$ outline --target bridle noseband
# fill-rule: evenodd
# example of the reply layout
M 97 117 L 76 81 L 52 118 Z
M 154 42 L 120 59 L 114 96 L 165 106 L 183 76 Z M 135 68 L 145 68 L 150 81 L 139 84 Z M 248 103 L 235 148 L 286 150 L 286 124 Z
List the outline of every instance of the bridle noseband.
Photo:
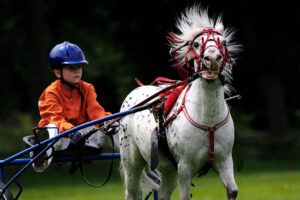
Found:
M 200 73 L 203 69 L 201 64 L 202 64 L 203 57 L 204 53 L 209 47 L 213 47 L 217 48 L 220 52 L 222 57 L 223 57 L 223 62 L 219 72 L 223 71 L 227 62 L 231 67 L 231 57 L 230 57 L 226 43 L 221 44 L 219 37 L 215 37 L 215 34 L 218 34 L 222 36 L 224 35 L 217 30 L 212 28 L 204 28 L 204 30 L 199 33 L 191 40 L 186 42 L 182 45 L 175 49 L 171 49 L 170 53 L 171 55 L 174 59 L 178 67 L 183 67 L 177 56 L 177 51 L 178 51 L 184 47 L 188 46 L 188 49 L 184 57 L 184 61 L 186 65 L 187 70 L 192 70 L 196 73 Z M 204 35 L 202 34 L 207 34 L 206 39 L 202 38 L 200 49 L 199 56 L 197 54 L 193 46 L 194 42 L 199 36 Z M 182 43 L 184 42 L 173 33 L 170 33 L 170 37 L 169 35 L 168 38 L 171 42 L 176 43 Z M 188 57 L 189 53 L 191 55 L 193 59 L 196 63 L 196 68 L 192 66 L 191 65 L 189 61 Z M 208 41 L 214 41 L 216 45 L 212 45 L 206 46 L 206 45 Z M 212 39 L 210 39 L 210 36 L 212 36 Z

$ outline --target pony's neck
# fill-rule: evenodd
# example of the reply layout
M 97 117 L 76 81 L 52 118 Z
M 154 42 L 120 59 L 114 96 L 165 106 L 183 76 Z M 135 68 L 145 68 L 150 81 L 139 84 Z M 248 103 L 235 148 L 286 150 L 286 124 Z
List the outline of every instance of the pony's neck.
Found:
M 190 98 L 193 103 L 191 103 L 191 107 L 187 109 L 191 110 L 198 119 L 202 123 L 209 126 L 212 126 L 221 121 L 226 116 L 227 112 L 226 104 L 224 98 L 224 89 L 220 82 L 218 81 L 209 82 L 205 80 L 198 79 L 191 85 L 191 94 Z

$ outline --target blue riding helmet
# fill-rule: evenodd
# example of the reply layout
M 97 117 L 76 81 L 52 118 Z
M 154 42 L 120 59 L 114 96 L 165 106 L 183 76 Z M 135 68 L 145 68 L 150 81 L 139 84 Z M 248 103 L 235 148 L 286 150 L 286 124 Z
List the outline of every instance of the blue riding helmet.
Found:
M 51 51 L 49 57 L 49 64 L 52 69 L 58 68 L 62 65 L 87 65 L 88 63 L 88 61 L 86 60 L 84 55 L 82 51 L 78 46 L 67 41 L 64 42 L 59 44 L 57 44 Z

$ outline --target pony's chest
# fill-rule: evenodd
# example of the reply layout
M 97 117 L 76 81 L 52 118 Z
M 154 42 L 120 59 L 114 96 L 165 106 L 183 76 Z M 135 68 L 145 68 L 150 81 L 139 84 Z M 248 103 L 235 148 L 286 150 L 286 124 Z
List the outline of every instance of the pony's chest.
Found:
M 216 153 L 221 155 L 228 154 L 231 150 L 233 145 L 234 137 L 234 130 L 233 123 L 231 118 L 221 127 L 214 131 L 214 137 L 212 141 L 209 131 L 201 129 L 192 125 L 189 121 L 185 119 L 185 115 L 183 114 L 178 115 L 176 119 L 170 125 L 166 130 L 167 135 L 168 139 L 168 143 L 171 150 L 175 154 L 182 154 L 201 155 L 209 153 L 211 141 L 212 143 L 213 141 Z

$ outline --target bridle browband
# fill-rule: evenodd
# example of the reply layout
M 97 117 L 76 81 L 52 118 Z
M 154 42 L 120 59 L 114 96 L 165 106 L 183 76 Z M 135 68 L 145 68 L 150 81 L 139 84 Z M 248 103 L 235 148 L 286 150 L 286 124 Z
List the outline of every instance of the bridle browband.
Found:
M 170 54 L 173 58 L 175 61 L 176 65 L 180 68 L 184 68 L 188 70 L 192 70 L 197 73 L 201 72 L 203 70 L 201 66 L 202 61 L 204 52 L 210 47 L 214 47 L 218 49 L 220 52 L 223 58 L 223 62 L 219 72 L 223 71 L 227 62 L 231 67 L 231 59 L 226 43 L 222 44 L 218 36 L 216 39 L 215 34 L 224 35 L 217 30 L 213 28 L 209 28 L 207 27 L 202 31 L 195 36 L 192 40 L 186 42 L 182 45 L 175 49 L 171 49 Z M 195 39 L 204 34 L 208 34 L 207 35 L 205 40 L 203 36 L 200 48 L 199 57 L 197 54 L 193 46 Z M 184 61 L 187 67 L 183 67 L 180 61 L 177 56 L 177 53 L 181 48 L 188 46 L 188 49 L 184 57 Z M 173 33 L 170 33 L 170 37 L 169 35 L 168 38 L 171 42 L 176 43 L 182 43 L 184 42 Z M 193 59 L 196 63 L 196 69 L 190 65 L 189 61 L 188 56 L 190 53 Z M 210 45 L 206 47 L 207 42 L 212 40 L 214 41 L 216 45 Z M 208 39 L 211 37 L 212 35 L 212 39 Z

